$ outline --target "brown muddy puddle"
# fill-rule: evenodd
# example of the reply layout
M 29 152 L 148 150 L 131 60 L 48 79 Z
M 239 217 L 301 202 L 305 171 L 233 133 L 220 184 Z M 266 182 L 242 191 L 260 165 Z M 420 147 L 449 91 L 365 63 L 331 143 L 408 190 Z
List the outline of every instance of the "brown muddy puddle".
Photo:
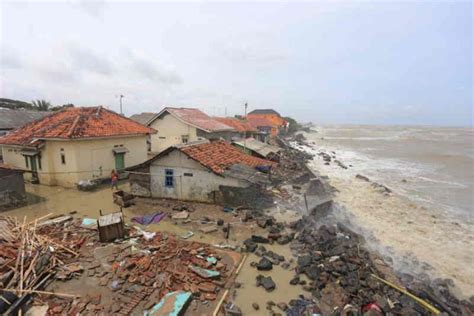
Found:
M 240 307 L 244 315 L 267 315 L 271 314 L 266 308 L 267 302 L 272 301 L 277 304 L 281 302 L 288 304 L 289 300 L 297 298 L 299 294 L 308 295 L 299 285 L 295 286 L 288 284 L 295 274 L 293 270 L 296 264 L 294 262 L 287 271 L 280 266 L 274 265 L 272 270 L 268 271 L 259 271 L 250 265 L 252 261 L 258 262 L 261 258 L 253 254 L 249 254 L 245 263 L 236 280 L 238 282 L 242 284 L 241 288 L 235 290 L 231 295 L 235 296 L 234 302 Z M 262 287 L 256 287 L 256 277 L 260 274 L 266 276 L 271 276 L 276 285 L 276 289 L 269 293 Z M 288 246 L 284 246 L 276 245 L 265 245 L 266 250 L 271 250 L 285 257 L 287 262 L 293 257 Z M 259 311 L 253 310 L 252 303 L 257 303 L 259 306 Z M 273 311 L 283 314 L 285 313 L 274 306 Z
M 167 217 L 159 223 L 145 226 L 130 222 L 131 218 L 138 215 L 150 214 L 156 211 L 165 211 L 172 213 L 172 206 L 178 204 L 190 205 L 190 203 L 162 200 L 139 199 L 135 205 L 123 209 L 125 220 L 127 224 L 135 225 L 146 231 L 162 231 L 182 236 L 191 231 L 195 234 L 189 240 L 216 245 L 240 245 L 242 241 L 254 234 L 265 234 L 265 231 L 253 223 L 241 223 L 239 218 L 234 217 L 231 213 L 222 212 L 222 207 L 205 204 L 193 204 L 196 210 L 190 213 L 191 222 L 186 224 Z M 28 221 L 50 214 L 55 215 L 62 215 L 75 212 L 74 216 L 80 218 L 96 218 L 100 217 L 99 210 L 102 210 L 104 214 L 119 211 L 119 207 L 113 203 L 112 190 L 108 187 L 100 188 L 93 192 L 84 192 L 73 189 L 26 184 L 26 190 L 37 202 L 23 207 L 14 209 L 0 213 L 3 216 L 14 216 L 21 220 L 25 215 Z M 268 315 L 270 311 L 266 310 L 266 301 L 283 302 L 288 303 L 291 299 L 296 298 L 299 294 L 308 295 L 300 286 L 293 286 L 288 283 L 294 276 L 293 270 L 295 263 L 287 270 L 274 265 L 272 271 L 259 271 L 249 265 L 253 261 L 258 262 L 260 258 L 253 254 L 249 254 L 236 280 L 242 284 L 241 288 L 229 291 L 229 297 L 242 309 L 243 315 Z M 207 234 L 198 231 L 202 225 L 198 222 L 204 215 L 213 220 L 220 219 L 232 225 L 229 239 L 225 240 L 222 227 L 218 227 L 218 231 Z M 264 288 L 256 286 L 256 278 L 259 274 L 272 276 L 277 288 L 271 292 L 266 292 Z M 288 262 L 293 257 L 288 246 L 284 246 L 276 245 L 265 245 L 266 248 L 284 256 Z M 297 213 L 279 211 L 271 214 L 283 221 L 291 221 L 297 219 Z M 260 311 L 255 311 L 252 307 L 252 303 L 259 303 Z M 119 188 L 128 191 L 128 184 L 124 182 Z M 284 314 L 275 306 L 272 310 Z

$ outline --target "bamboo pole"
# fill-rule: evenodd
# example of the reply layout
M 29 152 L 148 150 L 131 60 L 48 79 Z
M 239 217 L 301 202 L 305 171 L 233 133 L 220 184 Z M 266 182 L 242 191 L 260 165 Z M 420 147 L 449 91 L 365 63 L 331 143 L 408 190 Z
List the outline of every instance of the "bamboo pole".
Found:
M 414 300 L 426 309 L 432 313 L 436 315 L 440 315 L 441 314 L 440 310 L 439 310 L 427 302 L 416 296 L 412 294 L 406 290 L 374 274 L 371 274 L 372 277 L 380 281 L 393 288 L 406 295 Z
M 41 236 L 37 236 L 39 239 L 40 240 L 44 239 L 46 241 L 52 243 L 58 247 L 59 247 L 75 255 L 75 256 L 79 256 L 79 253 L 76 252 L 69 248 L 57 243 L 51 239 L 47 238 L 49 237 Z
M 216 308 L 213 313 L 213 316 L 217 316 L 222 304 L 224 304 L 223 303 L 229 292 L 229 288 L 228 290 L 227 288 L 223 295 L 216 307 Z M 237 276 L 242 268 L 248 256 L 247 254 L 246 254 L 241 261 L 235 272 L 234 277 L 238 277 Z
M 22 290 L 6 288 L 7 289 L 0 289 L 0 291 L 3 291 L 15 293 L 15 292 L 22 293 L 32 293 L 37 294 L 50 295 L 62 297 L 69 297 L 71 298 L 80 297 L 80 295 L 72 294 L 51 292 L 35 290 Z

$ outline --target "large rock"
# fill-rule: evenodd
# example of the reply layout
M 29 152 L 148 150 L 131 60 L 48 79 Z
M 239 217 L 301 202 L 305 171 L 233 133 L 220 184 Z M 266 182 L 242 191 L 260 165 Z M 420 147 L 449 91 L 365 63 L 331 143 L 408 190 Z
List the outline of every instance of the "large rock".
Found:
M 269 243 L 269 239 L 266 238 L 258 235 L 252 235 L 251 238 L 252 241 L 256 243 Z
M 267 271 L 272 269 L 273 265 L 271 261 L 266 258 L 262 258 L 257 265 L 257 269 L 263 271 Z
M 256 278 L 257 282 L 257 286 L 261 286 L 265 288 L 265 290 L 269 292 L 274 290 L 276 287 L 276 285 L 270 276 L 266 277 L 262 275 L 258 275 Z
M 248 252 L 253 252 L 257 249 L 257 245 L 252 239 L 248 239 L 244 241 L 244 244 L 246 248 L 247 253 Z
M 305 255 L 299 256 L 297 259 L 297 263 L 300 270 L 302 270 L 306 267 L 310 265 L 312 261 L 311 255 L 307 254 Z

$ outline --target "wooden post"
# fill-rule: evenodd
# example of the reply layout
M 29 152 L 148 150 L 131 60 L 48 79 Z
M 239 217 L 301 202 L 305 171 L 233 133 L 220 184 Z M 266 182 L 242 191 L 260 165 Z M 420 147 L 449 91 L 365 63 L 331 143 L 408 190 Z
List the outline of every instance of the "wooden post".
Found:
M 309 212 L 308 204 L 307 199 L 306 193 L 304 193 L 304 199 L 307 213 L 308 212 Z

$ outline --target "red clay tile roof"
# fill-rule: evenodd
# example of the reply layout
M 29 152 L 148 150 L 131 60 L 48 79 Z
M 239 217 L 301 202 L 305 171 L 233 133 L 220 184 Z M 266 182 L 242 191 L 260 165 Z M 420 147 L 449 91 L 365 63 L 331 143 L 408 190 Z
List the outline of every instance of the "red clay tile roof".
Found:
M 165 107 L 157 116 L 157 117 L 166 111 L 167 111 L 179 119 L 187 123 L 207 132 L 228 131 L 234 130 L 232 127 L 222 123 L 212 118 L 203 112 L 198 109 L 194 108 L 181 108 Z
M 234 128 L 236 131 L 241 132 L 257 132 L 257 129 L 248 122 L 245 120 L 241 120 L 237 118 L 227 117 L 214 117 L 214 119 L 218 120 L 218 121 Z
M 270 120 L 264 117 L 248 116 L 247 115 L 247 120 L 251 126 L 256 127 L 254 128 L 263 127 L 275 127 L 276 125 Z
M 82 107 L 68 108 L 54 113 L 41 119 L 32 122 L 0 138 L 0 144 L 5 144 L 29 146 L 36 146 L 39 144 L 38 139 L 75 139 L 95 137 L 104 137 L 134 135 L 157 133 L 154 129 L 147 127 L 114 112 L 103 108 L 99 107 Z
M 244 153 L 240 150 L 225 141 L 217 141 L 208 143 L 186 146 L 177 149 L 181 151 L 204 166 L 209 168 L 214 172 L 218 174 L 222 174 L 226 168 L 236 164 L 243 164 L 250 167 L 265 166 L 276 166 L 276 163 L 267 160 L 254 157 Z

